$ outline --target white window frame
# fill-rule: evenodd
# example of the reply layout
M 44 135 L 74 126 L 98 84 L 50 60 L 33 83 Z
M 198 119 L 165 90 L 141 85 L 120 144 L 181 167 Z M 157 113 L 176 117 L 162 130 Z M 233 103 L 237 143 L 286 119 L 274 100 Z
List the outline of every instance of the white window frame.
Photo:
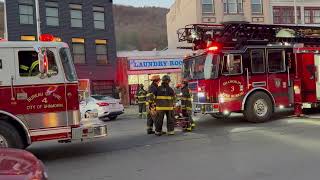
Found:
M 224 14 L 243 14 L 243 0 L 223 0 L 224 12 Z M 229 7 L 231 3 L 229 2 L 231 1 L 235 1 L 236 9 L 236 11 L 234 12 L 230 12 L 230 7 Z
M 258 3 L 253 3 L 254 0 L 251 0 L 251 10 L 252 14 L 263 14 L 263 0 L 256 0 L 260 2 L 261 3 L 256 4 Z M 260 5 L 260 9 L 261 8 L 259 12 L 257 12 L 253 11 L 252 5 Z
M 215 14 L 215 9 L 214 0 L 209 0 L 212 2 L 209 4 L 210 3 L 205 3 L 204 0 L 201 0 L 202 13 L 205 14 Z M 210 12 L 205 12 L 203 6 L 205 5 L 211 5 L 212 7 L 212 11 Z

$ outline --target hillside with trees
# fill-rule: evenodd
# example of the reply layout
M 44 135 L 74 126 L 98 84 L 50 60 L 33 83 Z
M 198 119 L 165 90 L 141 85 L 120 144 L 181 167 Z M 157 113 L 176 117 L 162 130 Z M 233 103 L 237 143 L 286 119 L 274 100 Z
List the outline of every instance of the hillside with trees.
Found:
M 166 15 L 169 9 L 154 7 L 138 7 L 126 6 L 114 5 L 114 14 L 115 28 L 117 43 L 117 50 L 152 50 L 154 49 L 161 50 L 167 47 L 167 40 L 166 19 Z

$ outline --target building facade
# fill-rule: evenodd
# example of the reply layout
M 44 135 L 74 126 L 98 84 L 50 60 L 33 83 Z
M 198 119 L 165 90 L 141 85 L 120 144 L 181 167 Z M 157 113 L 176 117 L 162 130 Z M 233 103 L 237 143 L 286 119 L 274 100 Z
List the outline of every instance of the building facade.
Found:
M 112 95 L 115 86 L 116 62 L 116 49 L 114 27 L 112 4 L 112 0 L 49 0 L 40 0 L 39 2 L 41 29 L 42 34 L 48 33 L 54 35 L 57 41 L 62 41 L 68 43 L 73 54 L 73 57 L 79 79 L 88 79 L 90 82 L 91 93 L 96 94 Z M 26 41 L 31 40 L 32 41 L 37 39 L 35 3 L 34 0 L 6 0 L 6 6 L 7 10 L 8 40 L 13 41 L 25 40 Z
M 320 0 L 175 0 L 175 1 L 167 15 L 167 22 L 168 44 L 169 48 L 175 48 L 188 45 L 178 42 L 177 34 L 177 30 L 188 24 L 201 23 L 210 23 L 217 24 L 225 22 L 242 21 L 253 23 L 276 24 L 294 24 L 318 26 L 320 25 Z M 295 18 L 295 13 L 294 3 L 296 6 L 296 21 Z
M 171 87 L 173 87 L 177 84 L 181 82 L 181 71 L 183 59 L 185 55 L 191 52 L 187 50 L 167 50 L 165 51 L 140 51 L 122 52 L 118 52 L 118 65 L 117 80 L 121 85 L 121 87 L 124 91 L 123 104 L 134 104 L 135 100 L 135 95 L 139 84 L 143 84 L 145 86 L 145 90 L 151 84 L 151 80 L 150 80 L 153 75 L 158 75 L 161 77 L 168 74 L 171 78 Z

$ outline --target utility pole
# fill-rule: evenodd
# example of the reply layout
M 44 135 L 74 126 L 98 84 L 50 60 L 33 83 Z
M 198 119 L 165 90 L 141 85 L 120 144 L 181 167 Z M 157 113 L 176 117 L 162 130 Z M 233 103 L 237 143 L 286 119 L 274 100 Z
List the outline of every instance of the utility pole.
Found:
M 39 42 L 41 40 L 39 39 L 41 34 L 40 23 L 41 23 L 40 19 L 39 4 L 39 0 L 35 0 L 36 15 L 36 19 L 37 31 L 37 38 Z
M 6 4 L 6 0 L 4 2 L 4 39 L 8 40 L 8 35 L 7 20 L 7 15 Z

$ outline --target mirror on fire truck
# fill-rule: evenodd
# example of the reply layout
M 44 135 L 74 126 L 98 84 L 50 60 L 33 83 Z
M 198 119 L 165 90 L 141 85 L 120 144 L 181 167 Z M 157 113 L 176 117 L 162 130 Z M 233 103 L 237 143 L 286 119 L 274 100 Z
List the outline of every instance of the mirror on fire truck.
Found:
M 39 68 L 39 72 L 42 74 L 46 74 L 48 71 L 48 63 L 47 52 L 45 48 L 39 48 L 37 52 L 38 52 Z

